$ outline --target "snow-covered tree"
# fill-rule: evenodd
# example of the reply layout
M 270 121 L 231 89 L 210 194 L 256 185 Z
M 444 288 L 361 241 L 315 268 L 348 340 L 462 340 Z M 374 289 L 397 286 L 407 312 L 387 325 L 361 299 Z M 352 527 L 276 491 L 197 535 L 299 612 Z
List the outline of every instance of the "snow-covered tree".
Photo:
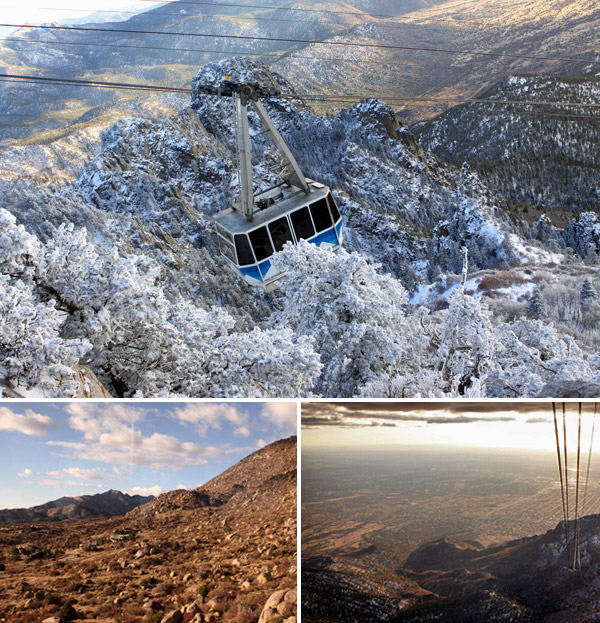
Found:
M 311 338 L 293 339 L 291 331 L 263 330 L 257 327 L 248 332 L 233 331 L 233 320 L 226 311 L 215 307 L 209 312 L 180 299 L 171 306 L 161 330 L 154 333 L 152 342 L 137 352 L 137 361 L 130 360 L 120 373 L 121 378 L 128 379 L 128 385 L 134 387 L 138 396 L 247 397 L 290 397 L 309 394 L 313 383 L 321 369 L 318 356 L 314 351 Z
M 586 277 L 582 285 L 580 293 L 580 306 L 582 314 L 586 314 L 591 308 L 598 300 L 598 294 L 595 289 L 589 277 Z
M 287 278 L 282 284 L 283 308 L 272 315 L 271 324 L 277 328 L 290 327 L 297 336 L 313 337 L 316 350 L 320 353 L 323 372 L 315 384 L 315 391 L 326 396 L 354 396 L 359 394 L 363 386 L 388 370 L 398 366 L 409 347 L 408 325 L 403 307 L 407 303 L 406 293 L 400 282 L 387 275 L 382 275 L 360 255 L 340 249 L 336 252 L 302 241 L 297 246 L 287 245 L 281 253 L 272 260 L 276 268 L 287 272 Z
M 17 225 L 15 217 L 5 209 L 0 208 L 0 274 L 7 275 L 13 277 L 22 276 L 25 271 L 33 266 L 37 260 L 40 250 L 41 245 L 36 237 L 29 234 L 22 225 Z
M 534 289 L 531 296 L 528 301 L 527 306 L 527 317 L 534 319 L 539 319 L 547 317 L 547 307 L 541 293 L 540 287 Z
M 87 341 L 79 339 L 62 339 L 61 330 L 65 315 L 57 309 L 53 300 L 42 302 L 35 292 L 35 270 L 40 260 L 41 245 L 37 239 L 26 232 L 6 210 L 0 209 L 0 377 L 6 385 L 16 389 L 20 386 L 29 389 L 34 386 L 39 386 L 46 396 L 73 396 L 77 388 L 74 380 L 75 372 L 72 367 L 90 347 Z
M 584 356 L 580 348 L 571 340 L 565 340 L 557 332 L 553 325 L 539 320 L 520 319 L 513 323 L 507 323 L 500 326 L 498 333 L 499 338 L 496 356 L 498 367 L 488 380 L 488 395 L 495 397 L 537 396 L 546 383 L 557 381 L 580 380 L 591 379 L 596 372 L 595 368 Z
M 458 287 L 450 298 L 446 322 L 434 360 L 436 368 L 440 370 L 442 376 L 446 383 L 446 391 L 453 395 L 481 395 L 485 392 L 483 384 L 487 373 L 494 365 L 495 336 L 492 324 L 492 315 L 488 307 L 478 299 L 465 293 Z
M 0 377 L 4 378 L 6 383 L 16 389 L 20 386 L 29 389 L 34 386 L 39 386 L 47 397 L 73 397 L 78 387 L 74 380 L 75 372 L 72 368 L 83 354 L 89 350 L 89 344 L 83 340 L 60 338 L 60 330 L 64 315 L 57 311 L 53 301 L 44 304 L 36 300 L 33 294 L 33 290 L 20 280 L 11 286 L 5 276 L 0 276 Z
M 6 274 L 1 276 L 0 372 L 8 383 L 32 386 L 38 385 L 54 395 L 72 395 L 76 388 L 68 380 L 74 376 L 73 365 L 86 353 L 85 361 L 101 378 L 108 378 L 119 395 L 155 396 L 159 395 L 204 396 L 284 396 L 307 395 L 322 368 L 309 336 L 293 339 L 291 331 L 255 328 L 251 331 L 236 332 L 234 319 L 221 307 L 208 311 L 165 289 L 159 264 L 145 256 L 135 254 L 123 255 L 114 248 L 104 248 L 91 242 L 86 231 L 70 225 L 60 226 L 45 245 L 16 224 L 10 213 L 0 213 L 1 267 Z

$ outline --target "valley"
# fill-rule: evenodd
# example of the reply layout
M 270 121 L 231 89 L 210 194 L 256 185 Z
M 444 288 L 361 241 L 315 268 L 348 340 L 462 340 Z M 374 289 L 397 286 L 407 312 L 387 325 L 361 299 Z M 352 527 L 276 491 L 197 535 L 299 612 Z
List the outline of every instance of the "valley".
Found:
M 483 619 L 537 622 L 593 621 L 598 574 L 597 561 L 599 546 L 595 533 L 599 519 L 597 468 L 591 477 L 588 501 L 580 523 L 581 571 L 570 571 L 555 460 L 551 453 L 440 447 L 405 448 L 401 446 L 359 447 L 351 448 L 303 447 L 302 512 L 302 619 L 314 623 L 341 621 L 422 622 L 448 617 L 460 623 Z M 569 532 L 575 535 L 575 521 L 570 521 Z
M 329 451 L 326 460 L 318 450 L 303 450 L 303 556 L 332 555 L 348 555 L 374 544 L 402 559 L 423 543 L 448 536 L 490 544 L 540 533 L 554 526 L 562 516 L 560 492 L 551 455 L 508 453 L 479 454 L 458 448 L 451 451 L 425 448 L 421 451 L 399 449 L 383 451 L 360 449 L 351 462 L 343 451 Z M 595 495 L 589 513 L 600 512 Z
M 574 2 L 530 0 L 515 5 L 511 0 L 470 2 L 413 2 L 393 3 L 371 0 L 367 2 L 266 4 L 254 9 L 243 5 L 211 7 L 208 3 L 196 8 L 188 4 L 168 3 L 120 22 L 79 25 L 75 28 L 121 29 L 141 33 L 95 32 L 92 41 L 85 31 L 20 29 L 0 44 L 0 64 L 7 74 L 42 75 L 180 87 L 187 87 L 200 65 L 228 57 L 245 56 L 262 60 L 295 85 L 297 92 L 328 97 L 350 94 L 356 99 L 373 96 L 390 102 L 408 123 L 435 116 L 452 106 L 453 100 L 471 97 L 509 75 L 526 72 L 569 74 L 593 71 L 594 65 L 578 59 L 596 59 L 594 33 L 600 17 L 596 4 L 588 0 Z M 6 82 L 0 86 L 0 100 L 8 116 L 0 131 L 7 145 L 34 135 L 39 141 L 45 132 L 72 125 L 74 129 L 90 115 L 108 106 L 118 116 L 125 103 L 138 95 L 112 89 L 84 89 L 66 86 L 36 86 Z M 437 53 L 426 49 L 483 52 L 493 55 Z M 321 110 L 339 110 L 344 104 L 334 102 L 316 105 Z M 371 47 L 354 48 L 336 45 L 343 42 L 361 43 Z M 242 40 L 219 39 L 232 33 L 233 25 Z

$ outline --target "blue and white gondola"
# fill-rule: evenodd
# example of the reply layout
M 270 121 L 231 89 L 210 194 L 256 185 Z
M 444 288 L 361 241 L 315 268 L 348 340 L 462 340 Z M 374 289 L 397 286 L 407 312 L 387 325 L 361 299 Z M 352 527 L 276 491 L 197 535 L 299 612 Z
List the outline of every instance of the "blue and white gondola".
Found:
M 230 266 L 250 285 L 262 287 L 267 292 L 279 287 L 277 283 L 283 276 L 271 263 L 272 254 L 281 250 L 286 242 L 297 243 L 301 238 L 319 246 L 328 246 L 335 250 L 342 244 L 343 234 L 341 217 L 329 188 L 317 182 L 307 180 L 311 191 L 309 196 L 301 189 L 294 186 L 268 191 L 256 197 L 257 205 L 272 203 L 268 209 L 256 212 L 253 221 L 248 221 L 231 208 L 219 213 L 215 218 L 220 250 Z

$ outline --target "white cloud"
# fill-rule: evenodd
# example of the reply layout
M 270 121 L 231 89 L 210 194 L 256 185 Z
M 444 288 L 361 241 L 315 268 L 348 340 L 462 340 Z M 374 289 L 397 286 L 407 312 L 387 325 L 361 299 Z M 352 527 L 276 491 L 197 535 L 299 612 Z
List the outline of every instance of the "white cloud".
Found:
M 145 411 L 133 406 L 117 403 L 87 403 L 79 402 L 67 404 L 66 411 L 70 414 L 69 425 L 75 430 L 82 432 L 86 440 L 94 440 L 101 436 L 105 431 L 121 427 L 126 424 L 131 426 L 145 418 Z
M 193 424 L 199 434 L 205 436 L 210 428 L 221 429 L 223 422 L 228 422 L 233 425 L 233 430 L 235 435 L 250 436 L 250 417 L 248 412 L 241 410 L 235 405 L 218 403 L 206 403 L 195 402 L 191 403 L 187 403 L 185 407 L 174 410 L 174 416 L 180 421 L 186 423 Z
M 97 469 L 83 469 L 75 467 L 68 468 L 64 468 L 64 472 L 75 478 L 83 480 L 95 481 L 99 481 L 104 480 L 104 475 Z
M 131 495 L 135 495 L 148 496 L 150 495 L 157 496 L 164 492 L 164 490 L 160 485 L 156 485 L 152 487 L 142 487 L 136 486 L 132 488 L 125 491 L 127 493 Z
M 48 416 L 36 413 L 28 408 L 24 415 L 15 413 L 7 407 L 0 407 L 0 430 L 4 430 L 14 432 L 19 432 L 28 435 L 46 435 L 51 427 L 56 427 L 54 421 Z
M 85 403 L 72 403 L 69 408 L 71 426 L 83 435 L 83 441 L 79 442 L 52 441 L 46 443 L 71 450 L 73 457 L 121 466 L 140 466 L 161 469 L 166 468 L 176 470 L 185 466 L 206 464 L 208 457 L 224 456 L 226 451 L 213 447 L 206 447 L 190 442 L 183 442 L 171 435 L 155 432 L 147 437 L 134 424 L 144 418 L 144 413 L 140 409 L 124 407 L 120 405 L 107 405 L 106 413 L 101 407 L 107 403 L 92 405 Z M 123 472 L 114 472 L 118 475 Z
M 251 433 L 250 429 L 244 426 L 237 428 L 234 432 L 234 434 L 241 436 L 248 437 L 250 437 Z
M 83 469 L 75 467 L 64 468 L 62 472 L 53 470 L 45 473 L 37 472 L 28 468 L 17 475 L 22 478 L 28 478 L 25 483 L 43 487 L 60 488 L 85 487 L 99 486 L 104 487 L 101 485 L 93 485 L 84 481 L 98 482 L 104 480 L 105 476 L 100 469 Z
M 287 434 L 296 434 L 297 430 L 297 404 L 294 402 L 267 402 L 264 406 L 261 412 L 261 417 L 279 430 Z
M 19 473 L 18 474 L 19 477 L 24 478 L 29 478 L 33 476 L 39 475 L 39 473 L 34 471 L 30 468 L 26 468 L 23 472 Z

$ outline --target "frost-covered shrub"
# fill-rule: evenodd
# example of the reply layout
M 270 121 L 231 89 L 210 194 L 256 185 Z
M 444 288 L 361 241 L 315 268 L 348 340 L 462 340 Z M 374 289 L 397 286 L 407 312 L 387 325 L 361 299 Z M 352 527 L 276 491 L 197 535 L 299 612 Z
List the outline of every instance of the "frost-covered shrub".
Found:
M 64 317 L 55 307 L 54 301 L 43 303 L 36 299 L 31 286 L 20 280 L 11 285 L 8 278 L 2 274 L 0 278 L 0 377 L 4 378 L 8 384 L 15 387 L 21 385 L 28 389 L 34 386 L 40 386 L 47 396 L 74 396 L 78 385 L 73 380 L 75 373 L 72 367 L 89 348 L 89 344 L 83 340 L 60 338 L 60 330 Z
M 75 229 L 72 224 L 60 226 L 48 242 L 43 244 L 16 225 L 13 216 L 0 212 L 0 235 L 3 241 L 1 267 L 10 274 L 0 275 L 0 372 L 8 384 L 43 387 L 50 395 L 73 395 L 76 390 L 73 367 L 85 353 L 85 362 L 100 376 L 111 380 L 115 393 L 126 396 L 292 396 L 308 394 L 322 367 L 309 336 L 294 337 L 290 330 L 261 329 L 257 327 L 250 331 L 235 331 L 235 321 L 223 307 L 214 307 L 210 312 L 166 289 L 160 264 L 146 256 L 134 254 L 123 255 L 115 248 L 104 248 L 91 242 L 85 230 Z
M 407 300 L 405 291 L 400 282 L 387 275 L 381 275 L 361 255 L 340 249 L 337 253 L 302 241 L 297 246 L 287 245 L 273 261 L 276 268 L 286 271 L 287 277 L 281 287 L 283 294 L 283 309 L 272 315 L 271 324 L 277 328 L 290 327 L 297 336 L 308 336 L 314 339 L 314 345 L 320 355 L 323 371 L 315 385 L 315 391 L 326 396 L 350 396 L 359 395 L 361 388 L 386 370 L 398 366 L 409 345 L 408 325 L 403 307 Z
M 87 341 L 79 339 L 66 339 L 60 336 L 65 314 L 58 310 L 54 300 L 42 301 L 36 293 L 37 270 L 40 260 L 42 245 L 20 225 L 16 225 L 16 219 L 5 210 L 0 209 L 0 376 L 5 383 L 16 388 L 19 384 L 27 389 L 38 385 L 47 396 L 74 396 L 77 384 L 73 381 L 75 373 L 72 367 L 90 347 Z

